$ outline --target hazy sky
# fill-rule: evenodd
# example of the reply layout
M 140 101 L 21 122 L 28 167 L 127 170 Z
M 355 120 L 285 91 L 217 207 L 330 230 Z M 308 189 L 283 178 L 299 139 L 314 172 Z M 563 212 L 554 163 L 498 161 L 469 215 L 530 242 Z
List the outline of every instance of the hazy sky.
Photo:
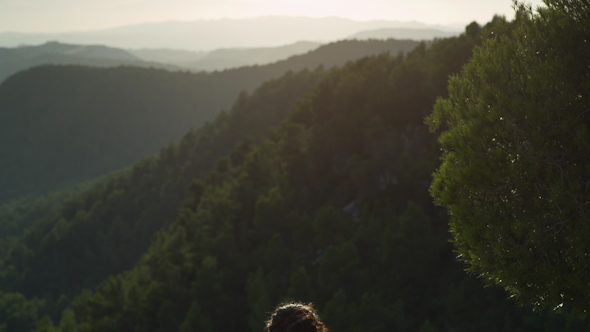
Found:
M 432 24 L 468 23 L 474 20 L 484 23 L 490 20 L 495 13 L 513 18 L 512 0 L 0 0 L 0 31 L 41 32 L 56 32 L 78 30 L 93 30 L 138 23 L 172 20 L 186 20 L 253 17 L 275 15 L 306 16 L 320 17 L 327 16 L 337 16 L 360 20 L 385 19 L 389 20 L 416 21 Z M 527 0 L 535 6 L 543 4 L 541 0 Z

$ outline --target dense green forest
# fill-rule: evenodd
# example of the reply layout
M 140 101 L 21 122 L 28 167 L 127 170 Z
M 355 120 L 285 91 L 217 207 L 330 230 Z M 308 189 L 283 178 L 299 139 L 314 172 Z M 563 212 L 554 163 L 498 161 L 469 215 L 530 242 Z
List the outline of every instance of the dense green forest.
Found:
M 335 69 L 293 72 L 267 82 L 250 95 L 243 92 L 229 111 L 220 113 L 214 121 L 197 130 L 191 130 L 178 142 L 97 184 L 29 225 L 21 236 L 1 240 L 2 259 L 0 267 L 0 330 L 49 332 L 92 331 L 261 331 L 268 312 L 281 300 L 313 301 L 331 331 L 588 331 L 589 325 L 573 313 L 519 309 L 500 288 L 484 288 L 481 281 L 467 273 L 451 248 L 447 211 L 434 205 L 428 191 L 441 155 L 436 136 L 423 124 L 438 97 L 447 97 L 448 76 L 459 72 L 472 55 L 473 48 L 499 28 L 509 31 L 517 24 L 496 16 L 485 28 L 472 22 L 462 36 L 440 40 L 427 47 L 423 42 L 408 54 L 369 56 Z
M 63 204 L 73 199 L 81 193 L 89 189 L 95 184 L 103 180 L 103 178 L 97 178 L 90 181 L 77 183 L 43 195 L 33 196 L 24 196 L 14 200 L 10 200 L 0 205 L 0 239 L 8 237 L 21 235 L 25 229 L 37 220 L 43 217 L 47 212 L 59 207 Z
M 198 130 L 188 132 L 179 144 L 174 144 L 162 150 L 157 157 L 145 159 L 127 171 L 119 172 L 106 181 L 101 182 L 42 218 L 28 229 L 9 253 L 2 257 L 3 271 L 11 271 L 1 277 L 3 289 L 16 290 L 30 296 L 59 297 L 62 293 L 73 295 L 85 287 L 92 287 L 108 275 L 132 268 L 140 256 L 147 248 L 154 232 L 167 225 L 175 218 L 176 212 L 189 193 L 189 186 L 193 179 L 202 178 L 214 168 L 218 159 L 228 154 L 245 136 L 260 137 L 271 126 L 276 126 L 284 119 L 286 111 L 301 97 L 310 92 L 323 73 L 321 69 L 313 72 L 305 70 L 296 74 L 289 73 L 277 80 L 272 80 L 264 84 L 251 96 L 241 95 L 229 113 L 221 113 L 215 121 Z
M 495 27 L 493 38 L 487 38 L 458 76 L 454 76 L 449 83 L 450 97 L 438 101 L 428 121 L 433 130 L 440 129 L 440 144 L 443 151 L 443 162 L 434 174 L 431 191 L 437 203 L 447 207 L 451 216 L 450 226 L 456 251 L 471 271 L 489 283 L 501 286 L 521 303 L 537 308 L 549 307 L 578 312 L 587 318 L 590 314 L 590 272 L 588 268 L 590 221 L 590 102 L 587 94 L 590 88 L 590 1 L 566 0 L 545 0 L 546 7 L 534 11 L 530 6 L 520 3 L 517 7 L 518 26 L 514 29 Z
M 261 330 L 265 314 L 281 299 L 313 300 L 328 325 L 335 331 L 404 331 L 455 330 L 478 331 L 550 330 L 556 326 L 562 331 L 588 328 L 584 323 L 563 315 L 547 315 L 541 318 L 517 310 L 502 291 L 482 288 L 479 282 L 465 274 L 449 248 L 446 213 L 432 205 L 427 190 L 438 156 L 435 140 L 422 123 L 438 95 L 444 94 L 446 80 L 440 78 L 459 70 L 470 54 L 480 28 L 471 24 L 466 35 L 438 43 L 428 50 L 421 46 L 406 57 L 374 57 L 361 60 L 328 74 L 311 95 L 292 110 L 287 120 L 261 144 L 253 146 L 247 142 L 232 154 L 233 158 L 223 159 L 192 198 L 187 201 L 169 230 L 159 232 L 145 255 L 132 271 L 108 278 L 92 292 L 84 292 L 75 299 L 59 325 L 90 331 L 182 331 Z
M 0 85 L 0 167 L 0 202 L 27 194 L 42 193 L 76 181 L 87 180 L 130 165 L 142 158 L 157 153 L 162 147 L 180 139 L 190 128 L 198 128 L 214 118 L 220 111 L 231 107 L 231 103 L 241 91 L 251 92 L 266 80 L 279 77 L 291 70 L 315 69 L 319 66 L 330 68 L 364 56 L 386 52 L 393 54 L 411 49 L 418 44 L 414 41 L 344 41 L 325 45 L 314 51 L 266 66 L 254 66 L 211 73 L 170 72 L 165 70 L 133 67 L 95 68 L 76 66 L 41 66 L 15 74 Z

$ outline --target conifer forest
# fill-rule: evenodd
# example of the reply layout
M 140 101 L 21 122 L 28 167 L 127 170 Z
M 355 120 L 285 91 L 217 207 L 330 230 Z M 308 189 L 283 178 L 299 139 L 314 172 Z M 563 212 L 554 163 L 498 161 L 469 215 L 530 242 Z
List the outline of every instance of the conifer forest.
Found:
M 0 332 L 182 332 L 263 331 L 269 313 L 282 301 L 312 302 L 331 332 L 411 332 L 518 331 L 567 332 L 590 331 L 590 2 L 586 0 L 546 0 L 542 9 L 516 2 L 514 19 L 498 15 L 485 24 L 469 23 L 460 35 L 429 40 L 341 40 L 277 62 L 205 73 L 126 65 L 110 67 L 48 64 L 20 71 L 0 82 Z

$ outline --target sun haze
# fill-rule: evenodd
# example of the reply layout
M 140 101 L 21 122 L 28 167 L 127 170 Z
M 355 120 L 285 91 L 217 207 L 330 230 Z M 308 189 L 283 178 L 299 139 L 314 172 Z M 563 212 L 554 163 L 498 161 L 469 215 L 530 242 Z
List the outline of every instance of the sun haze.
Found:
M 0 2 L 0 31 L 33 32 L 55 32 L 89 30 L 96 30 L 131 24 L 176 20 L 189 21 L 204 19 L 237 18 L 268 16 L 303 16 L 316 17 L 335 16 L 359 20 L 373 20 L 378 19 L 404 21 L 416 21 L 424 23 L 446 25 L 450 24 L 461 25 L 475 20 L 481 23 L 488 22 L 495 13 L 513 17 L 512 1 L 507 0 L 320 0 L 150 0 L 9 0 Z M 535 6 L 542 5 L 542 0 L 528 1 Z

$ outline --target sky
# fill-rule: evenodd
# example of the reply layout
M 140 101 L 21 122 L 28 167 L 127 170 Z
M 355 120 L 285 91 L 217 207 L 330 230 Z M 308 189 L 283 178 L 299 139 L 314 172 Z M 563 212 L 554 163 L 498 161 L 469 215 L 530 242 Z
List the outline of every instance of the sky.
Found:
M 140 23 L 168 21 L 174 20 L 191 21 L 202 19 L 245 18 L 264 16 L 298 16 L 321 17 L 334 16 L 360 20 L 370 20 L 379 19 L 403 21 L 416 21 L 429 24 L 456 24 L 463 25 L 475 20 L 481 24 L 488 22 L 495 14 L 505 15 L 509 18 L 513 17 L 512 0 L 0 0 L 0 32 L 10 31 L 17 32 L 58 32 L 95 30 Z M 534 7 L 542 5 L 542 0 L 528 0 Z

